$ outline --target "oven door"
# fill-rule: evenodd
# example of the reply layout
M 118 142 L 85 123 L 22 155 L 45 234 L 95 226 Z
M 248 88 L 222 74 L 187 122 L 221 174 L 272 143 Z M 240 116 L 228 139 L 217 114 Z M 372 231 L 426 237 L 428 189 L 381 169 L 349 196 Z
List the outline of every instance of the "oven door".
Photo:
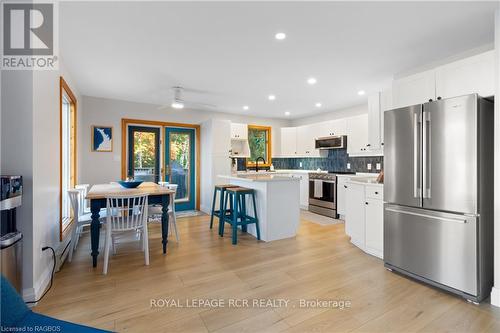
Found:
M 336 182 L 333 180 L 313 180 L 315 179 L 309 181 L 309 205 L 317 206 L 330 209 L 336 209 L 336 192 L 335 190 L 336 186 Z M 322 190 L 321 196 L 316 196 L 315 189 L 315 181 L 321 182 L 321 186 Z

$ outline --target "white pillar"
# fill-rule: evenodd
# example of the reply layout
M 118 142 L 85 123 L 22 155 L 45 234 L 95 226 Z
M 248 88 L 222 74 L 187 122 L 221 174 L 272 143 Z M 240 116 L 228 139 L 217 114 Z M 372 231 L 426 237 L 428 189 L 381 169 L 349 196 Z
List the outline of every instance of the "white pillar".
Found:
M 494 141 L 495 153 L 494 161 L 495 165 L 494 180 L 494 286 L 491 293 L 491 304 L 500 307 L 500 9 L 497 9 L 495 16 L 495 97 L 495 110 Z

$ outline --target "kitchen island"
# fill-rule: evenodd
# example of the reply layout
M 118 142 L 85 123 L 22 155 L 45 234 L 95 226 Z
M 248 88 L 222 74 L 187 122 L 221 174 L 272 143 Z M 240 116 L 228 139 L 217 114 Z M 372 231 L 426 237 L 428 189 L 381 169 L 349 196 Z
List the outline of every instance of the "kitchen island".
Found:
M 261 236 L 261 240 L 266 241 L 271 241 L 288 238 L 295 237 L 298 229 L 300 218 L 300 179 L 285 175 L 264 173 L 266 174 L 240 174 L 232 176 L 228 176 L 220 175 L 219 177 L 226 180 L 231 184 L 255 190 L 255 195 Z M 247 214 L 253 217 L 253 206 L 249 197 L 247 200 Z M 256 237 L 255 225 L 248 225 L 248 232 Z

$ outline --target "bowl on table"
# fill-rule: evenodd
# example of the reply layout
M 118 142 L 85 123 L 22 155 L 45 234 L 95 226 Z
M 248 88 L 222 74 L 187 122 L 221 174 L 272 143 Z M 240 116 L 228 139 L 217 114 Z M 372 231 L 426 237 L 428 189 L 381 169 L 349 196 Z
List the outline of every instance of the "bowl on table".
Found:
M 118 181 L 117 181 L 122 187 L 127 188 L 135 188 L 139 186 L 144 181 L 128 180 L 124 181 L 120 180 Z

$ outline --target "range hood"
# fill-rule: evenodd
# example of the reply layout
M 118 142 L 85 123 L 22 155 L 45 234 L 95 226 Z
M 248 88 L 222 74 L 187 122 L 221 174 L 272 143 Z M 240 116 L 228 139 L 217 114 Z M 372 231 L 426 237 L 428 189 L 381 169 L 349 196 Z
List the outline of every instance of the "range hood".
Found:
M 343 135 L 339 136 L 333 136 L 318 138 L 315 141 L 315 148 L 318 149 L 342 149 L 347 147 L 347 137 L 346 135 Z

